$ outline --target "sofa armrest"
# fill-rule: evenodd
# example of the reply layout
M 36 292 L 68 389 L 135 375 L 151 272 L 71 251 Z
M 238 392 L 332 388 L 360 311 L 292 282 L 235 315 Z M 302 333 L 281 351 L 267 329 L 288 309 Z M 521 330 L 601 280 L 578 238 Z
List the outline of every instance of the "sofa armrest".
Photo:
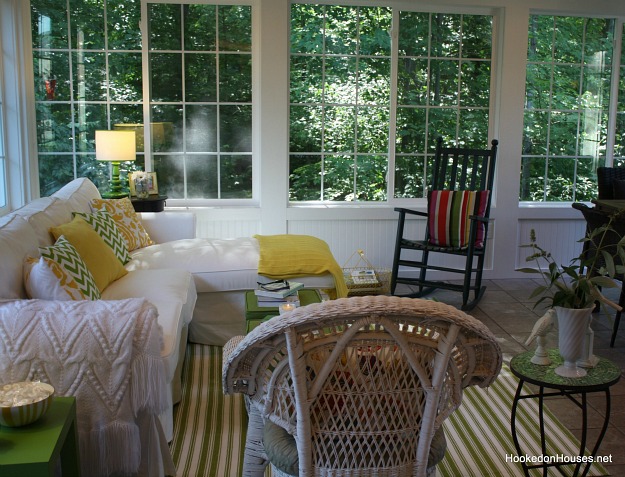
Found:
M 152 240 L 156 243 L 163 243 L 175 240 L 196 238 L 196 217 L 194 213 L 190 212 L 183 212 L 165 211 L 163 212 L 146 212 L 138 213 L 144 227 Z

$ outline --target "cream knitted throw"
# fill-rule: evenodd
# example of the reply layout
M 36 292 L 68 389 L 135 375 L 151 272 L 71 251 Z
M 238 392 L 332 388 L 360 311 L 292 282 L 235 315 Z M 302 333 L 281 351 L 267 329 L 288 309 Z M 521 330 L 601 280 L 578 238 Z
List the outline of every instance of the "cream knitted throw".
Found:
M 92 476 L 141 474 L 148 475 L 172 473 L 173 463 L 157 417 L 168 405 L 166 368 L 161 357 L 162 332 L 158 324 L 156 308 L 144 299 L 128 299 L 116 301 L 62 301 L 20 300 L 0 302 L 0 384 L 28 380 L 41 380 L 54 386 L 56 396 L 76 396 L 79 441 L 82 475 Z

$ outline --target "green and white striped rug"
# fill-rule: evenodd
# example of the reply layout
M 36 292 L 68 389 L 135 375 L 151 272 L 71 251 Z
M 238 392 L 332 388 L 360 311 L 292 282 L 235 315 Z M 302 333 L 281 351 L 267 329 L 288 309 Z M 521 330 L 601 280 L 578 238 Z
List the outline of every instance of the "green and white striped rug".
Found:
M 174 436 L 171 446 L 178 477 L 237 477 L 241 476 L 247 416 L 242 395 L 224 396 L 221 387 L 221 347 L 189 344 L 183 370 L 183 394 L 174 414 Z M 472 387 L 464 391 L 462 406 L 444 423 L 448 447 L 446 456 L 438 468 L 438 476 L 445 477 L 523 477 L 523 472 L 520 463 L 506 462 L 506 456 L 516 456 L 510 432 L 510 409 L 517 382 L 505 366 L 496 382 L 487 389 Z M 517 413 L 519 424 L 517 428 L 523 450 L 529 455 L 541 455 L 537 436 L 538 410 L 534 400 L 523 400 Z M 559 447 L 547 449 L 550 455 L 574 456 L 579 448 L 578 440 L 547 411 L 546 432 Z M 602 476 L 609 475 L 603 467 L 595 464 L 591 469 L 590 476 Z M 561 475 L 553 468 L 549 472 L 549 476 Z M 532 470 L 532 476 L 541 476 L 540 472 Z M 566 466 L 564 470 L 572 471 L 574 466 Z

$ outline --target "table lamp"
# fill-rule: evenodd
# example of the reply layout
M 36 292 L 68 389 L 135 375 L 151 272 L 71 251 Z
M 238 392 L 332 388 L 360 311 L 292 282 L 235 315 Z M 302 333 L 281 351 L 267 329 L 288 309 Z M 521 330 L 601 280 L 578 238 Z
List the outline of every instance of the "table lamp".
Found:
M 134 161 L 136 158 L 136 140 L 134 131 L 98 130 L 95 134 L 96 160 L 101 161 L 107 161 L 112 163 L 112 174 L 110 182 L 110 190 L 101 195 L 105 198 L 120 198 L 127 197 L 128 193 L 123 193 L 121 184 L 119 167 L 121 161 Z

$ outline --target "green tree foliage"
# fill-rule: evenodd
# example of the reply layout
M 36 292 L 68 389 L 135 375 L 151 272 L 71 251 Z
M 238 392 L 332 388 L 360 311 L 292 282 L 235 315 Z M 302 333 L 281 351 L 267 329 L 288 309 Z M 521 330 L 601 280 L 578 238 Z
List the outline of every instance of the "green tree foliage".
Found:
M 571 201 L 589 200 L 596 196 L 596 168 L 605 164 L 607 139 L 608 111 L 612 65 L 612 45 L 614 30 L 614 20 L 531 15 L 529 28 L 525 115 L 520 199 L 530 201 Z

